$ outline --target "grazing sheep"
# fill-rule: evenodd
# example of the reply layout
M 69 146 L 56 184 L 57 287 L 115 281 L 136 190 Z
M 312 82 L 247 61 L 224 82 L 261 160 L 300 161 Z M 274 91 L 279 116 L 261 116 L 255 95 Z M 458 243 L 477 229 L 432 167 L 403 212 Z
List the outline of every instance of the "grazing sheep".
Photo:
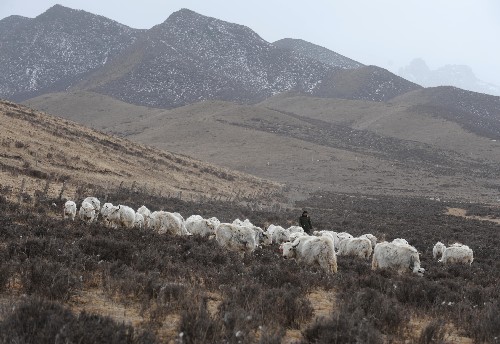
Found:
M 97 216 L 98 213 L 99 215 L 100 209 L 100 201 L 95 197 L 86 197 L 83 202 L 87 202 L 91 204 L 94 208 Z
M 110 227 L 116 228 L 118 227 L 133 228 L 135 223 L 135 211 L 131 208 L 127 206 L 122 205 L 114 206 L 107 208 L 107 210 L 103 216 L 106 222 L 108 222 Z
M 393 240 L 392 243 L 398 245 L 409 245 L 408 241 L 404 239 L 401 238 L 397 238 Z
M 442 243 L 438 241 L 434 246 L 433 249 L 433 257 L 434 259 L 438 258 L 438 256 L 442 255 L 442 254 L 446 248 L 446 246 Z
M 252 252 L 259 246 L 258 237 L 255 230 L 246 226 L 240 226 L 235 224 L 223 223 L 218 226 L 215 232 L 216 241 L 220 244 L 219 245 L 230 250 L 242 252 L 240 253 L 244 254 L 248 254 Z
M 137 213 L 141 214 L 143 216 L 144 222 L 144 228 L 149 229 L 151 226 L 151 222 L 152 218 L 151 216 L 151 212 L 148 208 L 143 205 L 139 209 L 138 207 Z
M 69 200 L 65 202 L 63 210 L 63 218 L 65 219 L 70 218 L 73 222 L 74 220 L 76 215 L 77 209 L 76 203 L 73 201 Z
M 101 216 L 106 227 L 112 227 L 116 228 L 117 227 L 113 224 L 107 219 L 113 208 L 115 208 L 112 203 L 105 203 L 102 207 L 100 211 Z
M 313 235 L 318 236 L 327 236 L 331 238 L 334 244 L 335 249 L 338 249 L 338 247 L 340 240 L 338 235 L 337 232 L 326 230 L 322 230 L 318 231 L 313 231 Z
M 298 233 L 305 233 L 303 228 L 300 226 L 291 226 L 288 228 L 286 229 L 291 233 L 289 234 Z
M 284 258 L 295 258 L 299 264 L 313 265 L 317 264 L 327 273 L 337 273 L 337 261 L 333 241 L 328 236 L 303 236 L 296 239 L 293 243 L 289 242 L 283 243 L 280 247 Z
M 310 237 L 310 235 L 304 232 L 294 232 L 289 235 L 289 242 L 294 242 L 297 238 L 304 237 Z
M 198 235 L 204 237 L 210 237 L 215 235 L 216 228 L 220 225 L 220 221 L 217 218 L 213 217 L 209 219 L 205 219 L 199 215 L 192 215 L 186 219 L 185 224 L 186 228 L 188 232 L 194 235 Z
M 473 261 L 473 251 L 468 246 L 457 243 L 447 247 L 439 241 L 433 248 L 433 255 L 436 259 L 440 254 L 442 259 L 438 260 L 444 264 L 452 264 L 456 263 L 467 264 L 471 265 Z
M 339 249 L 336 255 L 343 256 L 356 256 L 360 258 L 369 259 L 372 253 L 372 249 L 371 242 L 368 238 L 363 238 L 359 237 L 357 238 L 347 238 L 343 240 L 339 243 Z
M 96 216 L 95 208 L 94 207 L 91 203 L 87 202 L 83 201 L 79 210 L 79 218 L 86 223 L 90 224 L 91 223 L 95 220 Z
M 372 262 L 372 270 L 383 268 L 393 269 L 401 273 L 407 272 L 409 268 L 414 274 L 423 275 L 425 269 L 421 268 L 420 265 L 419 252 L 411 245 L 398 244 L 386 242 L 376 243 L 373 255 Z
M 263 231 L 260 227 L 253 225 L 247 218 L 243 221 L 242 221 L 238 219 L 234 220 L 232 224 L 248 228 L 254 231 L 256 236 L 257 247 L 258 246 L 265 245 L 269 245 L 273 242 L 271 242 L 271 238 L 268 234 L 268 233 Z
M 338 251 L 340 243 L 345 239 L 350 239 L 354 237 L 350 234 L 346 232 L 341 232 L 336 234 L 339 240 L 334 242 L 335 246 L 335 249 Z
M 145 224 L 145 221 L 143 215 L 139 213 L 135 213 L 135 215 L 134 228 L 141 229 L 143 229 Z
M 377 238 L 374 235 L 370 234 L 364 234 L 358 237 L 361 238 L 365 238 L 369 239 L 372 245 L 372 249 L 374 248 L 377 242 Z
M 169 233 L 175 235 L 190 235 L 187 230 L 182 217 L 180 214 L 163 211 L 157 211 L 152 213 L 152 227 L 158 234 L 162 234 Z
M 267 229 L 266 231 L 269 237 L 270 237 L 271 243 L 281 244 L 281 243 L 289 241 L 290 234 L 289 230 L 284 228 L 280 226 L 276 226 L 271 224 Z

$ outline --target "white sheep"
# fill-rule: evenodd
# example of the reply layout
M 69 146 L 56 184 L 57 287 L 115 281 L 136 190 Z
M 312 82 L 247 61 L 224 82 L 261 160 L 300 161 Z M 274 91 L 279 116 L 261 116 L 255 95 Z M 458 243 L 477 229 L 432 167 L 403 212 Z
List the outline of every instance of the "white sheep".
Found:
M 107 210 L 103 213 L 102 212 L 103 217 L 108 224 L 110 226 L 114 228 L 121 227 L 129 228 L 133 228 L 135 223 L 135 211 L 131 208 L 127 206 L 123 205 L 119 205 L 117 206 L 110 206 L 112 207 L 107 206 Z
M 295 226 L 291 226 L 288 228 L 286 229 L 291 233 L 289 234 L 298 233 L 305 233 L 304 229 L 300 226 L 293 225 Z
M 187 230 L 182 217 L 180 214 L 163 211 L 156 211 L 151 214 L 152 216 L 152 228 L 159 234 L 163 234 L 167 233 L 175 235 L 190 235 Z
M 151 226 L 151 222 L 152 218 L 151 216 L 151 212 L 148 208 L 143 205 L 139 209 L 138 207 L 137 213 L 141 214 L 143 216 L 144 222 L 144 228 L 149 229 Z
M 143 229 L 145 225 L 145 221 L 143 215 L 139 213 L 135 213 L 135 215 L 134 228 L 141 229 Z
M 268 233 L 263 231 L 260 227 L 256 226 L 253 224 L 247 219 L 243 221 L 237 219 L 235 220 L 234 220 L 232 224 L 248 228 L 254 231 L 256 236 L 256 241 L 258 246 L 265 245 L 269 245 L 273 242 L 271 242 L 271 238 L 268 234 Z
M 402 245 L 409 245 L 408 241 L 404 239 L 401 238 L 397 238 L 393 240 L 392 241 L 393 244 Z
M 400 273 L 404 273 L 410 269 L 414 274 L 423 275 L 425 269 L 421 268 L 420 265 L 419 253 L 413 246 L 409 245 L 384 242 L 376 244 L 373 255 L 372 262 L 372 270 L 383 268 L 393 269 Z
M 327 273 L 337 273 L 337 261 L 333 241 L 327 236 L 303 236 L 296 239 L 293 243 L 289 242 L 283 243 L 280 247 L 284 258 L 295 258 L 298 264 L 302 264 L 313 265 L 317 264 Z
M 377 242 L 377 238 L 372 234 L 364 234 L 358 237 L 362 238 L 366 238 L 369 239 L 372 245 L 372 249 L 374 248 Z
M 204 237 L 214 237 L 216 228 L 220 225 L 220 221 L 214 217 L 205 220 L 202 216 L 198 215 L 192 215 L 185 220 L 185 226 L 188 232 L 194 235 L 198 235 Z
M 114 208 L 113 204 L 108 202 L 103 205 L 100 211 L 101 216 L 106 227 L 112 227 L 116 228 L 116 226 L 110 222 L 107 218 L 110 213 L 113 209 Z
M 339 250 L 337 251 L 337 255 L 342 256 L 355 256 L 360 258 L 369 259 L 372 253 L 372 249 L 371 242 L 368 238 L 364 237 L 359 237 L 357 238 L 346 238 L 339 243 Z
M 334 244 L 335 249 L 336 249 L 337 251 L 340 240 L 340 239 L 337 232 L 328 230 L 322 230 L 318 231 L 313 231 L 313 233 L 312 234 L 316 236 L 327 236 L 331 238 Z
M 226 223 L 221 223 L 218 227 L 215 232 L 215 238 L 219 245 L 227 249 L 240 252 L 243 254 L 248 254 L 254 251 L 259 245 L 258 237 L 255 230 L 246 226 L 242 226 L 234 224 Z
M 304 237 L 309 237 L 310 235 L 304 232 L 294 232 L 289 235 L 289 240 L 290 242 L 294 242 L 297 238 Z
M 95 208 L 94 207 L 91 203 L 87 202 L 83 201 L 79 210 L 79 218 L 83 221 L 87 223 L 91 223 L 95 220 L 96 216 Z
M 73 201 L 69 200 L 65 202 L 63 210 L 63 218 L 65 219 L 70 218 L 73 222 L 74 220 L 76 215 L 77 209 L 76 203 Z
M 434 259 L 438 258 L 438 256 L 442 255 L 442 254 L 446 248 L 446 246 L 442 243 L 438 241 L 434 246 L 433 249 L 433 257 Z
M 270 237 L 271 243 L 280 244 L 289 241 L 290 235 L 290 234 L 289 230 L 282 227 L 271 224 L 272 225 L 269 225 L 266 231 L 269 237 Z
M 100 201 L 95 197 L 86 197 L 83 202 L 87 202 L 91 204 L 94 208 L 97 216 L 98 213 L 99 215 L 100 209 Z
M 439 241 L 433 248 L 433 255 L 435 259 L 441 254 L 441 258 L 439 261 L 445 264 L 451 264 L 456 263 L 467 264 L 471 265 L 473 261 L 473 251 L 468 246 L 457 243 L 447 247 Z

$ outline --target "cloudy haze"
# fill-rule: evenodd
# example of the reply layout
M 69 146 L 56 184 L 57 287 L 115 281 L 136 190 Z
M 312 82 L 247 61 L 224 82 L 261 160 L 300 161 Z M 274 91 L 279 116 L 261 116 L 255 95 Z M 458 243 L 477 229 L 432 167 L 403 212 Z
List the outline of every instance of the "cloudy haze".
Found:
M 500 34 L 500 0 L 422 0 L 418 1 L 384 0 L 354 0 L 350 1 L 320 0 L 311 2 L 284 0 L 224 1 L 160 0 L 123 1 L 113 0 L 61 0 L 57 1 L 41 0 L 26 1 L 20 0 L 0 0 L 0 19 L 14 14 L 32 18 L 42 13 L 55 4 L 99 14 L 134 28 L 149 28 L 164 21 L 172 13 L 184 7 L 204 15 L 247 26 L 256 32 L 265 40 L 271 42 L 284 38 L 299 38 L 327 48 L 362 63 L 380 66 L 395 73 L 416 58 L 422 58 L 432 70 L 446 65 L 468 65 L 479 79 L 500 86 L 500 47 L 498 43 Z

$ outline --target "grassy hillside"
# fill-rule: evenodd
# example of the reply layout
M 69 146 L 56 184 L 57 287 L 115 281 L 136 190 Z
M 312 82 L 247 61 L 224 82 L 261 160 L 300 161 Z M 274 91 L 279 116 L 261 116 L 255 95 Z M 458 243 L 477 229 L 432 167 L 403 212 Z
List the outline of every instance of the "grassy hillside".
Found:
M 24 181 L 26 190 L 31 190 L 31 195 L 36 190 L 54 195 L 59 193 L 65 181 L 64 197 L 72 198 L 77 189 L 97 190 L 101 188 L 110 189 L 124 187 L 145 190 L 156 194 L 193 196 L 234 198 L 241 197 L 266 199 L 281 188 L 278 184 L 206 163 L 184 156 L 163 151 L 124 139 L 107 135 L 72 122 L 8 102 L 0 102 L 0 119 L 2 123 L 2 130 L 0 134 L 0 161 L 2 172 L 0 181 L 2 188 L 11 190 L 16 196 Z
M 190 156 L 289 185 L 290 197 L 299 197 L 313 190 L 328 190 L 351 193 L 356 192 L 371 194 L 406 195 L 489 201 L 497 201 L 500 188 L 500 155 L 494 154 L 498 149 L 499 142 L 469 130 L 453 118 L 436 116 L 433 112 L 422 111 L 422 107 L 416 108 L 414 98 L 407 102 L 402 99 L 392 103 L 306 97 L 289 94 L 273 97 L 259 104 L 246 106 L 224 102 L 203 102 L 167 111 L 133 106 L 90 93 L 75 93 L 70 95 L 54 94 L 47 99 L 37 98 L 28 101 L 31 106 L 54 110 L 58 115 L 72 118 L 86 124 L 100 125 L 103 130 L 123 135 L 132 140 Z M 85 104 L 89 104 L 84 113 L 71 109 L 71 104 Z
M 446 204 L 425 199 L 392 197 L 373 198 L 322 192 L 296 206 L 309 208 L 316 229 L 332 229 L 358 235 L 369 232 L 381 239 L 405 238 L 418 249 L 422 266 L 427 270 L 423 277 L 384 271 L 372 271 L 370 260 L 338 256 L 338 274 L 326 275 L 319 267 L 298 264 L 292 259 L 283 259 L 277 246 L 266 246 L 246 256 L 223 249 L 215 241 L 193 236 L 179 237 L 145 230 L 109 229 L 99 223 L 90 225 L 63 220 L 50 204 L 57 198 L 31 206 L 11 202 L 0 196 L 0 332 L 0 343 L 23 342 L 52 343 L 58 340 L 87 343 L 107 342 L 134 343 L 218 343 L 222 342 L 261 343 L 433 343 L 437 341 L 459 343 L 493 343 L 500 334 L 499 273 L 499 224 L 446 215 L 447 206 L 460 207 L 474 214 L 498 216 L 499 210 L 470 204 Z M 194 213 L 207 217 L 215 216 L 224 222 L 247 217 L 258 226 L 264 227 L 271 223 L 286 226 L 295 223 L 299 211 L 256 211 L 233 202 L 215 201 L 201 203 L 121 190 L 108 195 L 110 201 L 135 207 L 144 204 L 153 210 L 162 209 L 179 211 L 185 218 Z M 432 258 L 432 246 L 439 240 L 448 244 L 459 241 L 474 249 L 474 261 L 471 266 L 454 265 L 444 266 Z

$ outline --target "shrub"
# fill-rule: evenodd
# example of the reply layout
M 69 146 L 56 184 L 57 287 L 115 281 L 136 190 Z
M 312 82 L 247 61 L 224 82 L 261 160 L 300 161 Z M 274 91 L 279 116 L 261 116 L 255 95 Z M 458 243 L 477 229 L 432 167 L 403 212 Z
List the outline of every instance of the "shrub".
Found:
M 446 333 L 445 328 L 445 321 L 441 320 L 442 319 L 438 319 L 430 322 L 422 331 L 419 337 L 418 342 L 420 344 L 445 344 L 444 338 Z
M 198 302 L 192 302 L 190 307 L 188 307 L 182 311 L 179 327 L 179 332 L 181 333 L 182 343 L 190 344 L 201 343 L 214 343 L 221 342 L 222 327 L 222 323 L 213 319 L 208 312 L 205 299 Z
M 45 297 L 51 300 L 68 300 L 72 292 L 77 288 L 78 280 L 69 269 L 59 263 L 38 258 L 26 260 L 21 277 L 23 288 L 27 294 L 31 295 L 35 294 L 36 295 Z
M 8 280 L 9 281 L 11 274 L 10 270 L 11 270 L 10 266 L 2 262 L 0 262 L 0 293 L 4 291 L 6 288 Z M 2 259 L 1 255 L 0 258 L 1 259 Z
M 99 343 L 155 343 L 156 341 L 153 335 L 149 333 L 143 333 L 137 334 L 131 326 L 123 324 L 118 324 L 108 317 L 83 313 L 77 316 L 73 315 L 71 311 L 55 303 L 42 300 L 38 298 L 33 298 L 25 301 L 0 318 L 4 319 L 0 322 L 0 343 L 23 343 L 27 344 L 72 343 L 90 344 Z
M 346 302 L 340 306 L 344 314 L 354 314 L 359 313 L 358 317 L 369 321 L 374 324 L 374 327 L 386 334 L 390 334 L 401 333 L 409 320 L 408 312 L 395 300 L 373 289 L 365 288 L 352 295 L 345 295 Z
M 471 336 L 479 342 L 488 342 L 493 343 L 497 342 L 500 337 L 500 301 L 497 300 L 487 304 L 483 309 L 471 314 L 468 322 L 465 322 L 469 325 L 466 329 Z
M 379 331 L 370 323 L 363 319 L 355 319 L 347 314 L 341 313 L 336 315 L 331 319 L 321 319 L 317 321 L 303 332 L 304 342 L 306 343 L 325 344 L 329 343 L 334 344 L 355 344 L 359 343 L 374 344 L 379 344 L 383 343 L 382 337 Z

